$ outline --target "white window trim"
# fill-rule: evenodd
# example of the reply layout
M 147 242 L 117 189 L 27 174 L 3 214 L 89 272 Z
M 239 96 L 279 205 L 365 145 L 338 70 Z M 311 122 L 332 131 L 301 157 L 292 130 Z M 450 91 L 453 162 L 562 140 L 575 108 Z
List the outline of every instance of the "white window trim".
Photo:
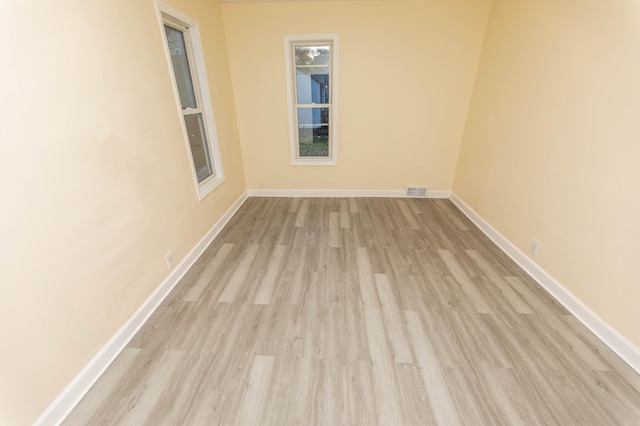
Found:
M 199 200 L 202 200 L 217 187 L 225 181 L 223 166 L 221 159 L 219 144 L 208 82 L 208 77 L 204 60 L 198 21 L 175 8 L 161 1 L 157 0 L 156 2 L 163 44 L 168 67 L 171 74 L 173 89 L 176 101 L 176 106 L 182 128 L 183 135 L 191 167 L 192 177 L 194 181 Z M 176 21 L 183 25 L 188 33 L 191 45 L 190 65 L 193 65 L 192 78 L 200 93 L 200 100 L 210 157 L 213 168 L 213 175 L 199 183 L 195 168 L 186 127 L 183 116 L 179 94 L 164 30 L 165 17 L 172 21 Z
M 326 34 L 310 34 L 284 35 L 285 65 L 285 69 L 287 84 L 287 93 L 289 116 L 289 132 L 291 159 L 291 164 L 295 166 L 328 166 L 337 165 L 338 153 L 338 81 L 338 33 L 328 33 Z M 302 158 L 298 157 L 296 108 L 295 106 L 294 91 L 293 61 L 291 44 L 297 42 L 322 42 L 330 41 L 332 43 L 331 62 L 331 104 L 330 127 L 330 157 L 325 159 L 321 158 Z

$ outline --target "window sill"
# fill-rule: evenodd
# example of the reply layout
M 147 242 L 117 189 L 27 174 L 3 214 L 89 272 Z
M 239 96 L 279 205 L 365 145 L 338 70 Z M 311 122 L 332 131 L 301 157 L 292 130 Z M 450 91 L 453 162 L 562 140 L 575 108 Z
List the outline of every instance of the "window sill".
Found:
M 338 162 L 334 159 L 293 159 L 291 163 L 294 166 L 336 166 Z
M 224 176 L 217 176 L 205 181 L 198 185 L 198 191 L 199 201 L 201 201 L 208 195 L 216 188 L 224 182 L 225 180 Z

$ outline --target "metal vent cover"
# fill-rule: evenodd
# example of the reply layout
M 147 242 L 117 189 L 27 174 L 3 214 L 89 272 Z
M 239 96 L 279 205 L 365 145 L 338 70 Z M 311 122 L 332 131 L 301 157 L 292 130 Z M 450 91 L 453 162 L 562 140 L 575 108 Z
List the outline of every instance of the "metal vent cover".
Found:
M 427 187 L 425 186 L 406 186 L 405 189 L 405 193 L 406 197 L 411 198 L 426 198 L 427 196 Z

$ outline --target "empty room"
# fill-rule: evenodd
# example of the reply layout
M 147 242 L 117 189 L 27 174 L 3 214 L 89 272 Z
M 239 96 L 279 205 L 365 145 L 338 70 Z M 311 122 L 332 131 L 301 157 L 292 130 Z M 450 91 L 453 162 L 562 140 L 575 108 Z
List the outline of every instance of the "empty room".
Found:
M 4 0 L 0 2 L 0 87 L 2 112 L 0 242 L 0 425 L 640 425 L 640 166 L 640 3 L 636 0 L 97 0 Z

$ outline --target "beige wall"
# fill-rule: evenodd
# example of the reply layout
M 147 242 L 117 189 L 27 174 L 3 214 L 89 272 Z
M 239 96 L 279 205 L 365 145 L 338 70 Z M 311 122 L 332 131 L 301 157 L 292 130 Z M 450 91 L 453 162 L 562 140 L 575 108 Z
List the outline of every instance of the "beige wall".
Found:
M 476 70 L 492 0 L 348 2 L 233 4 L 218 5 L 213 0 L 174 0 L 168 1 L 200 21 L 227 181 L 201 202 L 197 201 L 153 1 L 7 0 L 0 2 L 0 94 L 1 139 L 0 146 L 0 301 L 0 424 L 28 424 L 37 418 L 168 274 L 163 257 L 171 249 L 179 262 L 248 185 L 253 189 L 400 189 L 406 184 L 427 184 L 433 189 L 450 189 L 455 175 L 454 192 L 525 252 L 533 236 L 543 243 L 536 261 L 637 346 L 640 342 L 637 275 L 640 205 L 640 125 L 639 4 L 631 0 L 495 0 L 476 79 Z M 339 165 L 335 167 L 294 167 L 290 164 L 284 72 L 283 34 L 333 32 L 340 33 L 340 100 Z
M 640 347 L 640 325 L 638 267 L 640 256 L 640 104 L 640 2 L 629 0 L 495 0 L 490 18 L 455 179 L 454 192 L 525 253 L 533 236 L 542 242 L 540 253 L 534 260 L 606 321 L 636 345 Z
M 222 7 L 248 188 L 256 189 L 404 189 L 405 184 L 426 184 L 434 190 L 450 190 L 491 0 L 391 0 L 382 2 L 307 2 L 222 4 Z M 331 167 L 291 166 L 287 107 L 283 34 L 339 33 L 339 120 L 338 165 Z
M 203 201 L 198 203 L 161 37 L 154 1 L 8 0 L 0 2 L 0 94 L 1 139 L 0 146 L 0 273 L 0 425 L 31 424 L 169 274 L 163 256 L 171 249 L 179 262 L 245 189 L 221 16 L 217 3 L 209 0 L 182 0 L 179 7 L 200 21 L 227 181 Z

